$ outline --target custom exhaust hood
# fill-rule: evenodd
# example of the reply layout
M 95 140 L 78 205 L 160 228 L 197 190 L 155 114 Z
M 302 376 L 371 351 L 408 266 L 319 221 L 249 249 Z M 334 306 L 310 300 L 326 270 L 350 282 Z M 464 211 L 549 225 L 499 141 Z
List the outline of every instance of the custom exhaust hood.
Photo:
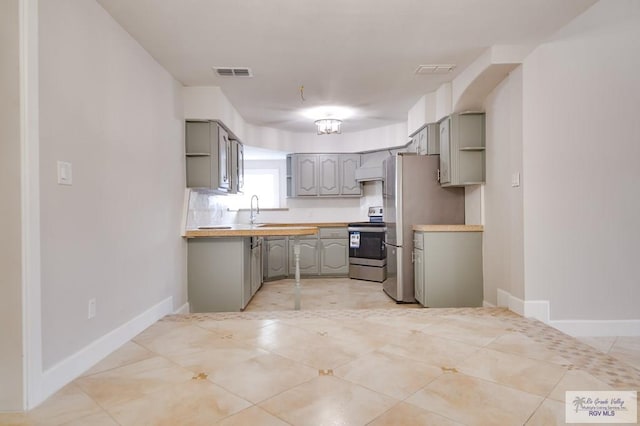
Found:
M 355 177 L 357 182 L 375 181 L 379 181 L 383 180 L 383 170 L 382 163 L 376 163 L 371 162 L 367 164 L 364 164 L 360 167 L 355 170 Z

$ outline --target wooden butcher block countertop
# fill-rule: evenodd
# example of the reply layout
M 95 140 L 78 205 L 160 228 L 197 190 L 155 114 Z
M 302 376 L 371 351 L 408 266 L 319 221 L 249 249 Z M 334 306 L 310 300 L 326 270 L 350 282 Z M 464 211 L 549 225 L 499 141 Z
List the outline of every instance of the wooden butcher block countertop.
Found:
M 263 224 L 252 225 L 242 224 L 232 224 L 228 225 L 217 225 L 209 227 L 203 227 L 185 231 L 185 238 L 219 237 L 242 237 L 265 236 L 290 236 L 313 235 L 318 233 L 318 226 L 298 226 Z

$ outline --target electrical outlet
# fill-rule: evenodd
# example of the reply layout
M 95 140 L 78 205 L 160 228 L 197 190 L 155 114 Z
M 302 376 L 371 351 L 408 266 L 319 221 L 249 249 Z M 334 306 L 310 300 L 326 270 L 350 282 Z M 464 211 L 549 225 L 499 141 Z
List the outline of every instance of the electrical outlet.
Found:
M 88 305 L 88 319 L 91 319 L 95 317 L 96 315 L 96 300 L 97 299 L 93 298 L 89 300 Z

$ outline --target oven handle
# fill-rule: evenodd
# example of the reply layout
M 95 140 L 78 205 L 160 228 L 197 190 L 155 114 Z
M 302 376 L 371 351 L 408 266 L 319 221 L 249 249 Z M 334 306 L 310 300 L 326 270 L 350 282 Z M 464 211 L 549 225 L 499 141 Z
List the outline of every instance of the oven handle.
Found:
M 385 233 L 387 228 L 383 227 L 348 227 L 348 232 L 366 232 L 381 233 Z

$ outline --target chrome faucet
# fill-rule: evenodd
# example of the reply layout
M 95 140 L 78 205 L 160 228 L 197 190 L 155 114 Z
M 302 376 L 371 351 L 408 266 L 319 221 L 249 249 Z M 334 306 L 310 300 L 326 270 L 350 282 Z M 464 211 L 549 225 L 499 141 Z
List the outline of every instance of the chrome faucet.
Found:
M 259 200 L 258 196 L 254 194 L 251 198 L 250 215 L 250 224 L 254 224 L 256 217 L 260 212 L 259 205 Z M 256 204 L 256 209 L 254 213 L 254 204 L 253 202 L 255 198 Z

